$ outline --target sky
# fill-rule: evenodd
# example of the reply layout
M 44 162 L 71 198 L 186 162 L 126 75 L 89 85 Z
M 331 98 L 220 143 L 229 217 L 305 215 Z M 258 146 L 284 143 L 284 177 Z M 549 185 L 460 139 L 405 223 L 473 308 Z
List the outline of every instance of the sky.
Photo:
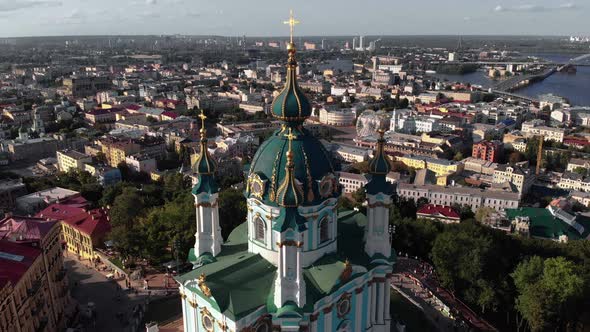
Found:
M 281 23 L 289 16 L 289 9 L 293 9 L 296 17 L 302 23 L 296 27 L 295 34 L 301 36 L 362 35 L 527 35 L 590 35 L 590 1 L 571 2 L 559 0 L 419 0 L 415 1 L 383 0 L 215 0 L 0 0 L 0 37 L 75 35 L 111 35 L 172 34 L 245 36 L 286 36 L 289 28 Z

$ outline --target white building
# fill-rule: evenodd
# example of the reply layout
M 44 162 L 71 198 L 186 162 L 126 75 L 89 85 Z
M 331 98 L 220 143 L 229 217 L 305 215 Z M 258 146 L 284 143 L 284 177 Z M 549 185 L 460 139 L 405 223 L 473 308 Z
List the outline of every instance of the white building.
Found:
M 368 160 L 370 155 L 370 150 L 365 149 L 361 148 L 338 145 L 333 151 L 335 157 L 349 163 L 353 163 L 362 162 Z
M 458 187 L 446 187 L 434 185 L 418 185 L 403 183 L 398 183 L 397 192 L 398 196 L 417 201 L 421 198 L 426 198 L 430 204 L 451 206 L 455 204 L 464 205 L 468 205 L 474 211 L 483 206 L 490 207 L 496 210 L 503 210 L 507 208 L 518 208 L 520 199 L 518 193 L 483 190 L 478 188 Z
M 352 126 L 354 123 L 355 118 L 356 120 L 356 115 L 354 111 L 350 109 L 330 109 L 322 108 L 320 111 L 320 115 L 319 117 L 320 123 L 327 125 L 338 126 Z
M 136 172 L 144 172 L 148 174 L 152 172 L 157 170 L 156 159 L 152 157 L 145 155 L 139 154 L 135 154 L 126 157 L 125 161 L 128 167 L 132 170 Z
M 521 131 L 526 137 L 543 136 L 544 140 L 547 141 L 551 140 L 559 142 L 563 142 L 565 134 L 565 130 L 560 128 L 556 128 L 550 127 L 544 125 L 544 121 L 539 119 L 528 121 L 523 123 Z
M 368 182 L 368 181 L 365 175 L 345 172 L 340 172 L 338 179 L 340 185 L 342 186 L 344 193 L 352 193 L 365 186 Z

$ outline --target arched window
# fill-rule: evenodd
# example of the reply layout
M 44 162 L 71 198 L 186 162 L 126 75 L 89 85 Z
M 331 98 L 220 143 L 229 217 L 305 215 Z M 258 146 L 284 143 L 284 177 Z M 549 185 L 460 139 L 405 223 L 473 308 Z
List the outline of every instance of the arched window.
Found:
M 255 240 L 265 243 L 265 229 L 266 227 L 264 221 L 259 217 L 255 218 L 254 226 Z
M 329 221 L 327 217 L 325 217 L 320 221 L 319 226 L 320 243 L 323 243 L 330 240 L 330 225 Z

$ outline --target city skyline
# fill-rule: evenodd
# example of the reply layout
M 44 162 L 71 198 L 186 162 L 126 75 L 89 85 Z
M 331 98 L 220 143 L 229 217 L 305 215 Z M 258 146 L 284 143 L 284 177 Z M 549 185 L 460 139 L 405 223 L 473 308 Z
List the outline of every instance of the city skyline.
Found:
M 126 0 L 122 1 L 106 0 L 98 2 L 67 0 L 0 0 L 0 37 L 92 35 L 157 35 L 164 34 L 246 36 L 268 37 L 285 36 L 289 33 L 281 24 L 288 14 L 288 9 L 292 8 L 304 24 L 297 27 L 297 36 L 399 35 L 544 35 L 561 36 L 590 34 L 584 20 L 590 13 L 588 6 L 574 2 L 557 2 L 545 0 L 530 2 L 524 1 L 512 2 L 503 0 L 489 3 L 480 3 L 464 0 L 458 0 L 451 6 L 430 0 L 419 3 L 390 4 L 382 0 L 373 0 L 369 3 L 348 1 L 328 1 L 304 5 L 290 1 L 283 3 L 261 0 L 256 4 L 231 1 L 226 3 L 182 0 Z

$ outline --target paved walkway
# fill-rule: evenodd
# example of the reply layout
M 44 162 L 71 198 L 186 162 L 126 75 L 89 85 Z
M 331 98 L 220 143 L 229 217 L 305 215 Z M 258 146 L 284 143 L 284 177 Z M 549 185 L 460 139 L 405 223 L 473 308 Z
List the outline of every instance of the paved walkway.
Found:
M 105 273 L 99 272 L 92 267 L 89 261 L 79 261 L 71 256 L 64 257 L 64 263 L 68 271 L 68 276 L 70 281 L 72 297 L 78 302 L 82 312 L 80 322 L 85 327 L 85 331 L 128 331 L 129 317 L 131 317 L 133 309 L 138 305 L 142 305 L 159 296 L 166 293 L 162 291 L 138 291 L 137 293 L 133 291 L 124 290 L 124 278 L 119 282 L 106 278 Z M 94 318 L 85 318 L 84 312 L 89 303 L 93 303 L 95 310 Z
M 434 268 L 428 264 L 414 259 L 402 257 L 398 257 L 392 281 L 393 284 L 402 289 L 407 289 L 410 296 L 419 303 L 427 308 L 431 309 L 430 317 L 440 324 L 441 330 L 448 331 L 467 330 L 471 327 L 479 331 L 496 331 L 496 329 L 448 291 L 440 286 L 434 272 Z

